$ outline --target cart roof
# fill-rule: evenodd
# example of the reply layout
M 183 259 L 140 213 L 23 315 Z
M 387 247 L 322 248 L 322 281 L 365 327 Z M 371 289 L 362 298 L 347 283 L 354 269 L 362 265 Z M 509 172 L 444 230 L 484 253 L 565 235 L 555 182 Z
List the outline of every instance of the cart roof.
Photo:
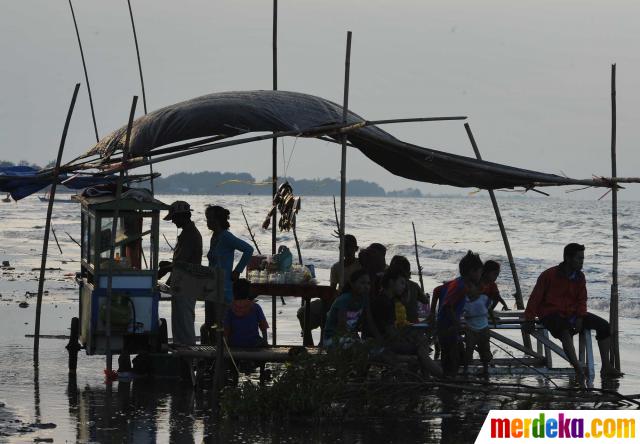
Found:
M 114 195 L 110 194 L 93 197 L 78 195 L 71 198 L 77 200 L 82 206 L 87 208 L 92 211 L 113 211 L 117 207 L 119 211 L 134 211 L 138 210 L 149 211 L 160 211 L 170 209 L 168 205 L 156 199 L 146 200 L 141 200 L 131 197 L 123 197 L 117 202 Z

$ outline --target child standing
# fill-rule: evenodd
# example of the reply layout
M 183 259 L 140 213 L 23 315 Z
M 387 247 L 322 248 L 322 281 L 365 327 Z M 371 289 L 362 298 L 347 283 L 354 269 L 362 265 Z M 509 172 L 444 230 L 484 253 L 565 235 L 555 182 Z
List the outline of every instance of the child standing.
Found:
M 455 377 L 458 371 L 461 359 L 464 359 L 464 345 L 460 339 L 461 321 L 466 300 L 465 296 L 478 287 L 481 276 L 483 263 L 478 255 L 469 250 L 459 263 L 460 277 L 446 283 L 440 291 L 439 303 L 436 328 L 441 349 L 441 360 L 444 373 L 446 377 Z
M 498 262 L 491 260 L 487 260 L 483 266 L 482 275 L 480 284 L 482 293 L 486 294 L 492 300 L 491 309 L 492 310 L 496 307 L 498 303 L 502 303 L 502 310 L 508 310 L 507 304 L 501 296 L 496 283 L 497 278 L 500 272 L 500 265 Z
M 469 364 L 473 357 L 474 348 L 477 346 L 483 366 L 483 372 L 484 376 L 488 376 L 488 365 L 492 358 L 489 343 L 489 326 L 488 322 L 489 310 L 492 301 L 485 293 L 480 293 L 479 288 L 474 289 L 470 289 L 465 297 L 465 303 L 463 312 L 465 321 L 465 353 L 464 372 L 466 373 Z
M 250 283 L 245 279 L 239 279 L 233 283 L 233 291 L 234 299 L 230 308 L 227 310 L 224 321 L 224 334 L 229 346 L 240 347 L 258 347 L 267 345 L 267 330 L 269 327 L 263 312 L 262 308 L 251 299 L 250 288 Z

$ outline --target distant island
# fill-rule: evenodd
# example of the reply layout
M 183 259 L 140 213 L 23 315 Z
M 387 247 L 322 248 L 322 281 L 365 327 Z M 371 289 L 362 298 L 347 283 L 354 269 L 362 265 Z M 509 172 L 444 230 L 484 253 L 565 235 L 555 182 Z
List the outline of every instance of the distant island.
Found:
M 189 173 L 183 172 L 158 178 L 154 181 L 155 192 L 163 194 L 225 195 L 272 195 L 271 178 L 258 182 L 250 173 L 239 173 L 206 171 L 197 173 Z M 347 192 L 349 196 L 368 197 L 405 197 L 409 198 L 426 197 L 421 191 L 415 188 L 387 191 L 377 183 L 356 179 L 347 182 Z M 307 196 L 327 196 L 340 194 L 340 184 L 339 180 L 329 178 L 319 179 L 295 179 L 287 177 L 286 179 L 293 187 L 295 194 Z M 0 167 L 23 166 L 28 166 L 41 169 L 38 165 L 23 161 L 16 163 L 0 160 Z M 45 168 L 55 166 L 54 162 L 50 162 Z M 283 179 L 279 178 L 279 184 Z
M 167 194 L 178 194 L 251 195 L 272 195 L 271 178 L 259 182 L 249 173 L 211 172 L 187 173 L 183 172 L 156 179 L 154 183 L 156 193 Z M 361 180 L 349 180 L 347 184 L 347 192 L 349 196 L 370 197 L 424 197 L 420 190 L 412 188 L 390 191 L 386 191 L 377 183 Z M 295 179 L 287 177 L 286 179 L 293 187 L 295 194 L 307 196 L 327 196 L 340 194 L 340 180 L 328 178 L 320 179 Z

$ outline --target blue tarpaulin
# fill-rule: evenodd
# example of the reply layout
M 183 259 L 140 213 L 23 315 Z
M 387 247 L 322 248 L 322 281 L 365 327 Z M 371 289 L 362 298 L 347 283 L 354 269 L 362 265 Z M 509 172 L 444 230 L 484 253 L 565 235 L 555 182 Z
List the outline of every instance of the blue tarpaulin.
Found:
M 10 193 L 11 197 L 16 201 L 35 193 L 51 185 L 54 181 L 52 174 L 43 174 L 41 170 L 28 166 L 12 166 L 10 167 L 0 167 L 0 192 Z M 104 176 L 70 175 L 66 173 L 61 173 L 58 177 L 57 183 L 71 189 L 82 189 L 90 186 L 111 183 L 116 180 L 116 176 Z

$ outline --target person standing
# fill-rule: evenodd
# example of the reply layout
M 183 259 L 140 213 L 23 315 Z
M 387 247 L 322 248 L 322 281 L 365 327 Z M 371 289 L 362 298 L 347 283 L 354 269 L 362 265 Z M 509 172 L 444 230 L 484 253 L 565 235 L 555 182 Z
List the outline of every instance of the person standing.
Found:
M 464 345 L 460 336 L 461 328 L 461 320 L 467 295 L 477 291 L 479 287 L 483 264 L 478 254 L 476 254 L 469 250 L 459 263 L 460 276 L 453 280 L 448 282 L 438 291 L 434 290 L 434 294 L 439 293 L 439 305 L 437 317 L 437 333 L 442 355 L 442 366 L 445 376 L 455 377 L 462 359 L 464 359 Z
M 202 236 L 192 220 L 190 205 L 184 201 L 176 201 L 171 204 L 169 211 L 164 220 L 170 221 L 178 228 L 182 230 L 178 236 L 176 245 L 173 252 L 172 262 L 161 261 L 158 277 L 160 278 L 166 274 L 173 271 L 173 265 L 179 262 L 191 264 L 200 265 L 203 253 Z M 195 307 L 197 294 L 184 294 L 178 291 L 172 293 L 172 312 L 171 317 L 173 342 L 186 345 L 195 345 Z M 171 276 L 168 281 L 171 282 Z
M 210 249 L 207 255 L 210 267 L 222 269 L 224 274 L 224 298 L 227 305 L 231 304 L 233 300 L 233 282 L 237 280 L 247 265 L 254 250 L 251 245 L 233 235 L 229 230 L 230 226 L 229 221 L 230 211 L 220 206 L 208 206 L 205 211 L 207 226 L 213 232 L 210 243 Z M 201 333 L 203 337 L 208 337 L 209 330 L 216 320 L 215 302 L 205 301 L 205 329 Z M 239 251 L 243 254 L 240 260 L 234 268 L 235 251 Z

